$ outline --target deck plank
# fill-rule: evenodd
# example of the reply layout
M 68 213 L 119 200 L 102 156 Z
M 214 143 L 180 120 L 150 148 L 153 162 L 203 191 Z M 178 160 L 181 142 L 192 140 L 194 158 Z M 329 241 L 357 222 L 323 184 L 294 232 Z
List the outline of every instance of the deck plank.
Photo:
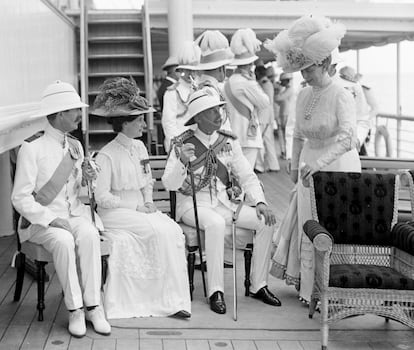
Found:
M 280 350 L 280 348 L 276 341 L 270 340 L 255 340 L 255 344 L 257 348 L 257 350 Z
M 68 350 L 90 350 L 92 349 L 93 339 L 92 339 L 88 337 L 79 338 L 71 337 L 70 342 L 68 348 Z
M 93 342 L 91 350 L 115 350 L 116 348 L 116 340 L 114 339 L 94 339 Z
M 232 343 L 234 350 L 257 350 L 257 348 L 253 340 L 232 340 Z
M 141 339 L 140 342 L 140 350 L 161 350 L 163 349 L 162 340 L 160 339 Z
M 210 348 L 208 340 L 204 339 L 190 339 L 186 341 L 187 350 L 209 350 Z
M 209 340 L 210 349 L 213 350 L 221 350 L 224 348 L 227 350 L 232 349 L 234 350 L 231 340 L 226 340 L 220 339 L 218 340 Z
M 118 338 L 116 341 L 116 350 L 139 350 L 140 348 L 139 343 L 139 339 L 135 339 L 129 338 L 131 339 Z
M 185 340 L 181 339 L 166 339 L 164 340 L 163 341 L 163 350 L 186 350 L 186 345 Z

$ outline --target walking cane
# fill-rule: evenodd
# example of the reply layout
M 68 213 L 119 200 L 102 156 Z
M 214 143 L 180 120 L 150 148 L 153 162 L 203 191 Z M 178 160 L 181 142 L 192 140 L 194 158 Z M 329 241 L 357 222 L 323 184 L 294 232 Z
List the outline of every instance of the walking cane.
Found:
M 196 230 L 198 242 L 199 253 L 201 268 L 202 279 L 203 285 L 204 297 L 207 298 L 206 282 L 205 279 L 203 264 L 202 253 L 201 238 L 199 224 L 198 213 L 196 197 L 196 193 L 194 179 L 194 174 L 192 168 L 191 162 L 189 162 L 188 165 L 188 169 L 190 177 L 192 191 L 192 195 L 194 211 L 195 220 L 196 226 Z
M 243 201 L 240 201 L 237 208 L 233 213 L 232 218 L 232 245 L 233 249 L 232 249 L 233 271 L 233 297 L 234 295 L 233 304 L 233 317 L 234 321 L 237 321 L 237 279 L 236 258 L 236 222 L 239 216 L 239 214 L 243 205 Z

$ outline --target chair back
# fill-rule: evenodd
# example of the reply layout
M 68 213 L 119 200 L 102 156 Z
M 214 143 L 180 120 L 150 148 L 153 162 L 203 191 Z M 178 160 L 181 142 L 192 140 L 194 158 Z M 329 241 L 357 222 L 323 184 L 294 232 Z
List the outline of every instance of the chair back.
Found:
M 369 245 L 392 246 L 391 228 L 397 223 L 398 210 L 397 206 L 398 200 L 399 176 L 393 173 L 382 173 L 374 171 L 365 171 L 361 173 L 337 172 L 319 172 L 313 175 L 311 183 L 311 201 L 313 218 L 328 230 L 333 237 L 336 244 L 348 244 Z

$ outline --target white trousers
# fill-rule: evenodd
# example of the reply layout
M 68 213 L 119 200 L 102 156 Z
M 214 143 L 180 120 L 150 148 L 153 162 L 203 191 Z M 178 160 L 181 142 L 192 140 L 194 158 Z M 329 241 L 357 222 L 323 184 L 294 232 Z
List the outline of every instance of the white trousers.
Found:
M 207 263 L 207 270 L 208 292 L 210 297 L 216 291 L 224 292 L 224 238 L 227 225 L 231 225 L 233 212 L 228 208 L 220 204 L 216 207 L 212 208 L 202 207 L 198 207 L 199 224 L 201 229 L 205 231 L 205 248 Z M 256 231 L 252 260 L 252 266 L 250 278 L 251 284 L 250 291 L 255 294 L 259 289 L 267 285 L 268 274 L 270 261 L 271 245 L 274 228 L 273 226 L 266 226 L 263 217 L 261 220 L 257 217 L 255 208 L 243 205 L 236 223 L 236 227 L 254 230 Z M 189 209 L 182 217 L 182 221 L 186 224 L 191 226 L 195 226 L 194 211 Z
M 242 150 L 243 154 L 246 158 L 251 166 L 251 169 L 254 170 L 254 169 L 258 155 L 260 150 L 259 148 L 247 147 L 242 147 Z
M 71 228 L 71 232 L 60 228 L 52 227 L 45 228 L 39 227 L 33 228 L 35 232 L 29 240 L 33 242 L 41 245 L 52 254 L 56 272 L 64 293 L 64 301 L 68 310 L 80 309 L 83 305 L 88 306 L 100 305 L 101 266 L 100 243 L 99 233 L 89 219 L 82 217 L 72 217 L 68 219 Z M 76 262 L 77 257 L 79 262 L 80 276 L 78 277 Z
M 280 170 L 280 166 L 278 161 L 274 136 L 273 127 L 270 123 L 266 125 L 261 125 L 261 129 L 265 131 L 262 136 L 263 140 L 264 148 L 260 150 L 257 156 L 256 166 L 255 167 L 257 170 L 262 172 L 270 170 L 272 171 L 276 171 Z

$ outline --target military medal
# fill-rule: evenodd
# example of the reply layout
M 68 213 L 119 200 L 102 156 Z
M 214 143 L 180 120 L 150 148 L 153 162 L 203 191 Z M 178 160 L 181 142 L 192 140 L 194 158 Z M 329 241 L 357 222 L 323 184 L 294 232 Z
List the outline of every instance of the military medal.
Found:
M 149 159 L 144 159 L 140 161 L 144 174 L 146 174 L 150 172 L 150 168 Z

